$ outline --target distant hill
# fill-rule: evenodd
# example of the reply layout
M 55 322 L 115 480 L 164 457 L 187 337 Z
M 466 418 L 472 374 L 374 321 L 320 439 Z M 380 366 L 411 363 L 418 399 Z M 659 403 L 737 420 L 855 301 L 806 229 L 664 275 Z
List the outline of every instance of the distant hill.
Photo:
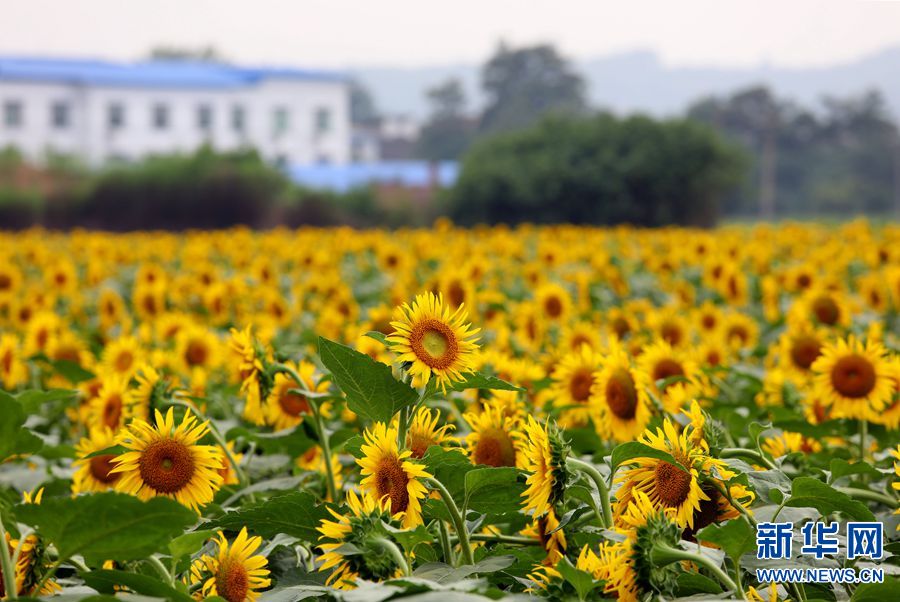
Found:
M 645 112 L 657 115 L 665 115 L 680 112 L 691 102 L 704 95 L 729 93 L 739 88 L 760 83 L 768 84 L 780 95 L 788 96 L 807 105 L 816 105 L 824 95 L 845 96 L 873 88 L 881 89 L 895 116 L 900 116 L 900 45 L 847 63 L 821 68 L 798 69 L 762 66 L 753 68 L 732 68 L 676 67 L 664 65 L 656 54 L 650 51 L 639 51 L 580 61 L 576 65 L 588 82 L 589 96 L 594 105 L 620 112 Z M 428 112 L 423 91 L 453 75 L 462 80 L 473 106 L 479 106 L 483 100 L 478 86 L 479 66 L 461 64 L 418 68 L 368 68 L 355 71 L 355 75 L 371 89 L 380 108 L 387 112 L 423 116 Z

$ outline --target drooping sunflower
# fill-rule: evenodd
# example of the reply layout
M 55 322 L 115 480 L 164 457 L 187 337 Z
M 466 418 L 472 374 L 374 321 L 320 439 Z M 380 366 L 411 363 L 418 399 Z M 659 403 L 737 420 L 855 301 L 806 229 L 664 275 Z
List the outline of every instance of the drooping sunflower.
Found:
M 326 508 L 336 520 L 323 519 L 317 530 L 321 534 L 319 546 L 323 551 L 319 571 L 333 570 L 325 583 L 341 589 L 352 589 L 356 587 L 356 580 L 361 578 L 375 582 L 400 576 L 402 571 L 390 554 L 385 554 L 379 540 L 393 541 L 385 525 L 395 526 L 387 497 L 379 498 L 365 491 L 360 497 L 351 489 L 347 494 L 346 501 L 349 512 L 343 515 L 330 507 Z M 349 544 L 365 553 L 344 555 L 343 550 Z
M 440 446 L 456 439 L 448 433 L 456 428 L 451 424 L 438 426 L 441 417 L 440 412 L 424 407 L 420 407 L 410 422 L 407 433 L 406 446 L 412 453 L 412 457 L 418 459 L 422 458 L 429 447 L 433 445 Z
M 532 416 L 528 415 L 520 433 L 521 453 L 523 457 L 522 467 L 528 474 L 526 481 L 527 487 L 523 495 L 525 513 L 532 509 L 534 516 L 541 516 L 549 512 L 563 497 L 568 478 L 568 472 L 566 466 L 566 458 L 568 454 L 568 447 L 563 441 L 555 425 L 549 423 L 542 427 Z
M 283 372 L 276 373 L 274 383 L 262 409 L 266 418 L 266 423 L 271 425 L 277 430 L 288 429 L 296 426 L 302 422 L 305 416 L 311 415 L 312 411 L 308 398 L 300 390 L 316 393 L 326 393 L 329 384 L 317 376 L 315 365 L 306 361 L 302 361 L 297 364 L 289 361 L 285 363 L 301 377 L 302 382 L 298 382 L 291 376 Z M 320 402 L 319 408 L 327 417 L 329 414 L 329 404 Z
M 243 331 L 232 328 L 230 332 L 229 347 L 233 356 L 231 365 L 241 385 L 240 392 L 246 398 L 243 413 L 244 418 L 258 425 L 263 425 L 265 421 L 265 414 L 262 408 L 262 400 L 267 396 L 272 384 L 266 373 L 265 363 L 266 353 L 253 336 L 251 326 L 247 326 Z
M 362 489 L 369 492 L 377 498 L 389 497 L 391 513 L 401 520 L 404 528 L 412 528 L 421 523 L 421 501 L 428 492 L 420 479 L 432 477 L 422 465 L 408 460 L 413 453 L 409 450 L 400 451 L 397 444 L 398 433 L 396 429 L 379 422 L 364 432 L 365 444 L 360 448 L 365 457 L 357 459 L 363 478 L 359 484 Z
M 104 454 L 88 458 L 89 455 L 114 446 L 116 439 L 114 431 L 104 425 L 97 427 L 91 428 L 87 437 L 82 438 L 75 448 L 78 459 L 73 462 L 73 467 L 77 468 L 72 478 L 72 490 L 74 494 L 107 490 L 113 487 L 122 475 L 111 472 L 114 467 L 113 461 L 115 454 Z
M 155 427 L 142 419 L 136 419 L 119 435 L 117 442 L 130 450 L 118 456 L 112 461 L 115 465 L 110 473 L 121 473 L 121 477 L 115 484 L 115 490 L 137 496 L 143 500 L 158 496 L 165 496 L 199 512 L 199 507 L 211 502 L 223 479 L 220 473 L 223 463 L 223 453 L 215 446 L 197 443 L 209 431 L 206 423 L 197 424 L 197 418 L 188 411 L 177 426 L 170 407 L 165 416 L 157 410 L 155 414 Z
M 467 316 L 463 305 L 452 312 L 444 303 L 442 296 L 427 293 L 416 297 L 412 304 L 405 304 L 395 310 L 394 319 L 391 324 L 395 332 L 387 337 L 387 342 L 400 361 L 408 365 L 408 372 L 423 385 L 435 378 L 443 390 L 454 382 L 463 380 L 463 373 L 473 370 L 474 352 L 477 348 L 476 340 L 479 329 L 474 329 L 466 322 Z
M 581 425 L 587 422 L 591 407 L 598 403 L 599 390 L 595 389 L 603 356 L 584 344 L 578 351 L 565 355 L 552 372 L 552 385 L 550 390 L 554 397 L 554 406 L 562 408 L 561 423 L 565 427 Z
M 215 544 L 218 552 L 213 556 L 205 554 L 191 565 L 190 584 L 201 584 L 197 599 L 218 596 L 229 602 L 252 602 L 259 597 L 259 591 L 271 585 L 266 557 L 257 553 L 262 543 L 262 538 L 258 536 L 248 537 L 247 528 L 243 527 L 234 541 L 229 543 L 222 532 L 218 532 Z
M 702 448 L 692 444 L 690 426 L 679 434 L 671 421 L 667 417 L 662 427 L 653 432 L 648 430 L 638 440 L 653 448 L 670 453 L 679 465 L 674 465 L 664 460 L 653 458 L 635 458 L 617 480 L 622 484 L 616 495 L 617 499 L 615 514 L 618 522 L 638 491 L 646 494 L 655 507 L 666 511 L 671 510 L 673 520 L 681 527 L 693 527 L 694 515 L 700 508 L 701 501 L 708 500 L 709 496 L 702 491 L 698 472 L 706 458 Z
M 820 356 L 812 365 L 815 393 L 824 404 L 831 406 L 835 417 L 871 419 L 887 406 L 891 399 L 894 391 L 891 366 L 885 349 L 880 343 L 869 341 L 864 343 L 852 336 L 847 339 L 842 339 L 824 345 Z
M 650 402 L 647 394 L 649 380 L 645 373 L 633 367 L 628 353 L 615 346 L 604 359 L 602 368 L 598 374 L 591 395 L 595 426 L 604 438 L 624 442 L 633 440 L 644 430 L 651 417 Z
M 518 415 L 507 412 L 507 406 L 502 401 L 492 400 L 484 404 L 480 412 L 471 410 L 462 416 L 473 431 L 466 436 L 466 445 L 473 464 L 493 466 L 521 466 L 522 460 L 519 450 L 520 445 L 517 433 L 519 422 Z

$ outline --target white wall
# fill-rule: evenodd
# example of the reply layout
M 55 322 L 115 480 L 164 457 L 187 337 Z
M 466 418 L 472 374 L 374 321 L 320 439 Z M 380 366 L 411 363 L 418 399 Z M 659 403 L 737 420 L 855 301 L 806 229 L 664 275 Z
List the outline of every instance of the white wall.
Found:
M 41 160 L 49 150 L 78 155 L 92 165 L 100 165 L 114 158 L 133 160 L 151 154 L 191 151 L 207 142 L 220 151 L 246 146 L 256 147 L 267 160 L 301 165 L 326 160 L 332 163 L 349 162 L 351 137 L 347 86 L 341 82 L 269 78 L 252 87 L 217 89 L 162 89 L 158 88 L 82 87 L 70 85 L 8 82 L 0 81 L 0 148 L 12 144 L 33 160 Z M 5 126 L 2 110 L 5 100 L 16 100 L 22 103 L 24 122 L 20 128 L 10 129 Z M 53 129 L 51 119 L 51 107 L 55 101 L 66 101 L 70 107 L 70 124 L 66 130 Z M 108 127 L 108 109 L 113 102 L 124 106 L 125 125 L 116 131 Z M 169 126 L 161 131 L 154 126 L 154 107 L 157 103 L 168 106 Z M 288 127 L 280 137 L 274 133 L 274 111 L 281 106 L 289 115 Z M 198 126 L 197 110 L 201 104 L 212 108 L 212 127 L 207 133 Z M 316 110 L 324 107 L 330 114 L 330 129 L 319 134 L 315 128 Z M 238 104 L 244 107 L 244 134 L 235 131 L 232 125 L 232 108 Z

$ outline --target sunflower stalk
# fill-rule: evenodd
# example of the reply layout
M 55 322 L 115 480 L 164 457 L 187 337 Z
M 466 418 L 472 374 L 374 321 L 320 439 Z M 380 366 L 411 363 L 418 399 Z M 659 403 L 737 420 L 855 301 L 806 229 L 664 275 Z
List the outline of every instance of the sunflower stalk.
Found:
M 758 451 L 745 448 L 736 447 L 734 448 L 724 448 L 721 452 L 721 458 L 742 458 L 750 460 L 766 467 L 771 470 L 777 470 L 777 467 L 763 454 Z
M 868 421 L 864 418 L 859 421 L 859 448 L 860 460 L 864 462 L 867 460 L 868 453 L 867 446 Z
M 727 487 L 722 486 L 720 482 L 715 479 L 707 479 L 706 482 L 710 484 L 726 499 L 732 507 L 736 509 L 745 517 L 752 527 L 756 528 L 757 522 L 750 512 L 741 504 L 734 499 Z
M 0 536 L 3 540 L 0 544 L 0 567 L 2 567 L 2 574 L 5 587 L 5 596 L 7 600 L 14 600 L 18 599 L 14 568 L 9 551 L 9 547 L 5 539 L 6 533 L 2 519 L 2 511 L 0 511 Z
M 581 472 L 588 476 L 596 485 L 601 504 L 602 512 L 597 514 L 603 528 L 608 528 L 613 524 L 609 496 L 609 491 L 604 478 L 596 468 L 592 464 L 570 456 L 566 458 L 567 466 L 573 469 Z
M 651 559 L 653 563 L 660 567 L 679 561 L 687 561 L 692 562 L 709 570 L 720 582 L 726 589 L 737 592 L 739 588 L 723 569 L 709 558 L 700 554 L 686 551 L 663 543 L 655 543 L 651 551 Z M 740 567 L 736 567 L 738 571 Z
M 898 505 L 896 498 L 881 492 L 872 490 L 867 490 L 850 487 L 836 487 L 837 490 L 842 492 L 855 499 L 865 501 L 870 501 L 884 504 L 891 508 L 897 509 Z
M 226 441 L 214 423 L 210 420 L 208 416 L 193 404 L 175 399 L 171 399 L 171 405 L 183 407 L 194 413 L 199 419 L 207 424 L 211 435 L 223 452 L 234 470 L 243 489 L 249 485 L 249 480 L 245 472 L 229 449 Z
M 148 562 L 160 575 L 169 586 L 174 587 L 175 585 L 175 580 L 173 575 L 163 564 L 159 558 L 153 555 L 147 557 Z
M 315 395 L 310 392 L 303 392 L 306 398 L 314 417 L 317 432 L 319 436 L 325 467 L 326 484 L 329 497 L 335 503 L 339 502 L 337 495 L 337 490 L 335 476 L 333 472 L 332 461 L 332 454 L 330 446 L 330 437 L 326 429 L 323 417 L 318 404 L 315 400 Z M 302 385 L 304 381 L 298 373 L 290 366 L 282 363 L 274 363 L 271 368 L 278 372 L 282 372 L 286 374 L 297 383 Z
M 464 562 L 469 565 L 474 565 L 474 559 L 469 539 L 469 535 L 465 523 L 463 516 L 448 490 L 442 483 L 433 477 L 425 478 L 426 483 L 439 492 L 450 515 L 453 521 L 461 549 Z
M 410 568 L 405 556 L 394 542 L 384 537 L 377 537 L 372 539 L 371 541 L 386 551 L 394 560 L 402 571 L 404 576 L 410 576 Z
M 452 549 L 450 545 L 450 538 L 445 521 L 439 519 L 438 523 L 439 527 L 439 535 L 442 552 L 445 563 L 452 566 L 455 562 Z

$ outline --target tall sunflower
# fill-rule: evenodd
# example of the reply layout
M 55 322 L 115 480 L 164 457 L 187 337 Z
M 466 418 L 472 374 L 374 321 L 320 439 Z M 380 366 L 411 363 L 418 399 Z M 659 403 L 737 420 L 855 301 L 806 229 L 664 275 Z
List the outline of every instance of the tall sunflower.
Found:
M 401 519 L 404 528 L 412 528 L 421 523 L 421 501 L 428 492 L 420 479 L 431 477 L 423 465 L 412 462 L 408 460 L 413 453 L 409 450 L 400 451 L 397 444 L 397 430 L 379 422 L 364 432 L 365 443 L 361 449 L 365 457 L 356 460 L 362 469 L 360 487 L 380 499 L 386 496 L 390 499 L 390 509 L 393 515 Z
M 90 403 L 89 415 L 90 426 L 95 427 L 104 426 L 114 431 L 125 425 L 133 418 L 143 418 L 146 414 L 146 410 L 132 394 L 129 383 L 130 377 L 114 373 L 101 374 L 101 384 L 97 395 Z
M 177 426 L 171 407 L 164 416 L 157 410 L 155 414 L 155 426 L 141 419 L 135 419 L 119 437 L 117 442 L 130 450 L 118 456 L 112 461 L 115 465 L 110 473 L 121 473 L 122 477 L 115 484 L 115 490 L 138 496 L 142 501 L 157 496 L 165 496 L 199 512 L 199 507 L 211 502 L 223 479 L 220 473 L 223 463 L 223 454 L 216 446 L 197 444 L 208 431 L 207 423 L 196 424 L 196 416 L 188 412 Z
M 525 512 L 532 510 L 535 516 L 541 516 L 551 511 L 556 504 L 562 501 L 568 478 L 566 463 L 568 448 L 563 441 L 555 425 L 548 423 L 546 427 L 541 425 L 529 414 L 519 435 L 521 444 L 522 467 L 528 474 L 526 481 L 527 487 L 523 495 Z
M 887 406 L 893 396 L 894 386 L 891 367 L 886 350 L 880 343 L 869 341 L 864 343 L 852 336 L 847 339 L 841 339 L 823 346 L 821 355 L 811 366 L 814 382 L 814 392 L 823 403 L 832 407 L 834 417 L 872 419 Z
M 649 380 L 645 373 L 633 367 L 627 353 L 616 346 L 606 358 L 593 386 L 591 398 L 596 428 L 604 438 L 624 442 L 633 440 L 643 431 L 650 419 L 650 402 L 647 394 Z
M 262 538 L 258 536 L 248 537 L 247 528 L 243 527 L 234 541 L 229 543 L 222 532 L 218 532 L 215 544 L 217 551 L 214 556 L 204 554 L 200 559 L 195 560 L 191 567 L 190 580 L 191 584 L 201 584 L 199 592 L 202 599 L 213 596 L 218 596 L 229 602 L 253 602 L 260 596 L 258 591 L 271 585 L 266 557 L 257 553 L 262 543 Z
M 115 454 L 104 454 L 88 458 L 90 454 L 115 446 L 115 432 L 104 425 L 97 427 L 91 428 L 87 437 L 82 438 L 75 448 L 78 459 L 73 462 L 73 467 L 77 469 L 72 478 L 72 490 L 74 494 L 106 490 L 112 488 L 122 475 L 111 472 L 114 467 Z
M 691 440 L 691 427 L 687 428 L 679 434 L 671 421 L 666 418 L 662 429 L 657 429 L 655 433 L 648 430 L 639 438 L 640 442 L 654 448 L 671 454 L 679 466 L 657 458 L 635 458 L 629 468 L 616 480 L 622 484 L 616 495 L 617 499 L 615 514 L 618 523 L 637 492 L 644 493 L 657 509 L 671 510 L 673 519 L 680 527 L 693 527 L 694 515 L 700 508 L 701 501 L 710 499 L 702 490 L 699 478 L 699 470 L 706 458 L 701 447 L 695 446 Z
M 434 445 L 440 446 L 456 439 L 448 433 L 455 428 L 453 424 L 438 426 L 441 417 L 439 412 L 425 407 L 420 407 L 411 421 L 407 433 L 406 446 L 412 453 L 412 457 L 419 459 L 423 457 L 428 448 Z
M 506 405 L 500 401 L 493 400 L 484 404 L 480 412 L 472 411 L 465 413 L 463 417 L 473 431 L 466 436 L 466 445 L 473 464 L 493 466 L 520 466 L 522 459 L 519 452 L 520 444 L 517 440 L 518 416 L 508 414 Z
M 444 303 L 442 296 L 427 293 L 416 297 L 412 304 L 405 304 L 395 310 L 394 319 L 391 324 L 395 331 L 386 338 L 389 345 L 417 382 L 425 385 L 434 377 L 444 391 L 452 383 L 464 380 L 463 373 L 473 370 L 474 352 L 477 348 L 476 340 L 479 329 L 474 329 L 467 322 L 467 315 L 463 305 L 452 312 Z

